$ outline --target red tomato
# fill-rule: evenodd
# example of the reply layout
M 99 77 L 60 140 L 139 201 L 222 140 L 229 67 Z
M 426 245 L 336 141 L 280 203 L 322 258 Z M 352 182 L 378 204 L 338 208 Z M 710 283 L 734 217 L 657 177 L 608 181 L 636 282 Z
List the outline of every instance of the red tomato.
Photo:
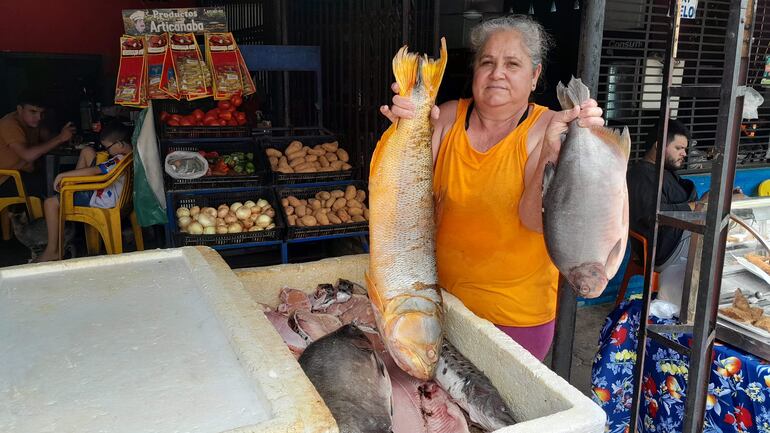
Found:
M 160 114 L 160 118 L 161 122 L 163 122 L 167 120 L 170 116 L 168 112 L 164 111 L 163 110 Z
M 219 114 L 219 118 L 222 119 L 227 120 L 231 120 L 233 117 L 232 112 L 226 111 L 224 112 L 220 112 Z
M 204 117 L 203 121 L 204 123 L 208 123 L 210 121 L 214 121 L 218 123 L 218 117 L 213 115 L 208 115 L 208 114 Z
M 175 119 L 171 118 L 169 120 L 168 118 L 167 125 L 170 126 L 179 126 L 179 121 Z
M 177 114 L 172 114 L 170 117 L 170 119 L 172 119 L 176 121 L 177 122 L 181 121 L 182 117 L 181 115 Z
M 204 122 L 205 126 L 218 126 L 220 125 L 218 120 L 216 118 L 208 117 Z
M 244 120 L 246 119 L 246 115 L 244 112 L 236 111 L 234 114 L 237 119 L 239 120 L 243 119 Z
M 230 101 L 233 106 L 238 107 L 242 104 L 243 100 L 241 95 L 233 95 L 230 99 Z
M 218 103 L 217 107 L 221 110 L 226 110 L 228 109 L 233 105 L 229 102 L 231 101 L 222 100 L 224 101 L 218 101 Z
M 243 125 L 247 123 L 246 119 L 244 118 L 238 118 L 237 121 L 238 125 Z
M 219 125 L 221 126 L 225 126 L 227 125 L 227 121 L 223 119 L 219 119 Z
M 180 127 L 181 126 L 191 126 L 194 124 L 186 117 L 179 122 Z
M 217 117 L 219 112 L 219 110 L 215 108 L 206 112 L 206 116 L 210 116 Z
M 231 119 L 227 121 L 227 125 L 230 126 L 238 126 L 238 121 L 234 119 Z
M 202 110 L 198 109 L 197 109 L 192 112 L 192 117 L 193 115 L 196 120 L 202 120 L 205 116 L 204 112 Z

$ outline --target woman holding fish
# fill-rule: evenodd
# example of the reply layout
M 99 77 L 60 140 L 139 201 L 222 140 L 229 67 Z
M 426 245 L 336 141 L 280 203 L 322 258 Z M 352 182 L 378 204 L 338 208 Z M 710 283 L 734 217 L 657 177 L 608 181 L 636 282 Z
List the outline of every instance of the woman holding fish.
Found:
M 473 66 L 473 98 L 447 102 L 432 109 L 432 187 L 436 215 L 435 255 L 439 286 L 456 296 L 474 313 L 489 320 L 541 360 L 545 357 L 553 337 L 559 271 L 549 257 L 543 233 L 543 175 L 548 163 L 556 162 L 570 123 L 576 120 L 579 127 L 603 126 L 602 111 L 593 99 L 585 100 L 571 109 L 557 112 L 529 101 L 541 75 L 549 38 L 541 26 L 527 16 L 509 16 L 483 22 L 472 31 L 471 38 L 475 54 Z M 400 128 L 402 124 L 425 113 L 424 108 L 403 92 L 393 97 L 393 107 L 383 106 L 380 111 Z M 390 128 L 383 136 L 373 158 L 372 171 L 374 177 L 388 146 L 394 146 L 396 128 Z M 378 179 L 375 188 L 385 189 L 388 184 Z M 401 83 L 398 79 L 393 91 L 399 92 Z M 398 183 L 394 180 L 389 184 L 391 188 Z

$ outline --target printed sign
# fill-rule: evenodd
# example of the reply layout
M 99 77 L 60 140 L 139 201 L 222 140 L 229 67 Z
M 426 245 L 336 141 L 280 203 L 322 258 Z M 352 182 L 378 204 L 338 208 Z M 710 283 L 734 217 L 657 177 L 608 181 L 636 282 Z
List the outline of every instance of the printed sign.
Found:
M 697 11 L 698 0 L 681 0 L 681 19 L 694 19 Z
M 179 8 L 177 9 L 131 9 L 122 11 L 125 33 L 131 35 L 157 34 L 166 32 L 173 33 L 192 33 L 201 34 L 205 32 L 228 32 L 225 10 L 220 8 Z

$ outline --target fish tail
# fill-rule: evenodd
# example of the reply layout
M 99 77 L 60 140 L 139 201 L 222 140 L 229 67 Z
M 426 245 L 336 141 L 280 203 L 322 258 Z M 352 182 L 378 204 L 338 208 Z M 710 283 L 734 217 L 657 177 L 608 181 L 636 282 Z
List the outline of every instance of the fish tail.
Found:
M 419 56 L 415 53 L 409 53 L 406 44 L 396 54 L 392 62 L 394 75 L 399 88 L 399 92 L 400 96 L 409 96 L 418 78 L 417 76 L 419 61 Z
M 590 91 L 586 85 L 578 78 L 572 77 L 568 85 L 564 86 L 561 82 L 557 85 L 557 97 L 563 110 L 568 110 L 579 105 L 590 98 Z
M 425 88 L 430 100 L 434 100 L 438 92 L 447 63 L 447 49 L 445 40 L 442 36 L 441 41 L 440 59 L 430 60 L 425 55 L 421 65 L 421 83 Z

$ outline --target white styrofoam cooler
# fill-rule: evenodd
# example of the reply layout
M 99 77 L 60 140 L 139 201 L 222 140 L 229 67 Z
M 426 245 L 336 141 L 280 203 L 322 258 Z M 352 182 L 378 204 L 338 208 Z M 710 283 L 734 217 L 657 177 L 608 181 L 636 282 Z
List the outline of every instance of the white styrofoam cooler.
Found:
M 519 423 L 496 431 L 502 433 L 536 432 L 593 433 L 604 432 L 606 417 L 604 411 L 570 384 L 557 375 L 488 321 L 482 319 L 470 312 L 457 298 L 445 292 L 444 297 L 446 313 L 446 336 L 453 345 L 487 375 L 503 396 Z M 248 293 L 258 302 L 272 306 L 279 304 L 278 294 L 281 288 L 290 287 L 311 292 L 320 283 L 333 283 L 340 277 L 362 284 L 364 280 L 364 273 L 368 268 L 368 254 L 320 260 L 316 262 L 245 269 L 235 271 Z
M 0 431 L 10 433 L 49 432 L 131 432 L 336 433 L 338 428 L 325 405 L 268 320 L 221 257 L 210 248 L 185 248 L 89 258 L 0 269 Z

